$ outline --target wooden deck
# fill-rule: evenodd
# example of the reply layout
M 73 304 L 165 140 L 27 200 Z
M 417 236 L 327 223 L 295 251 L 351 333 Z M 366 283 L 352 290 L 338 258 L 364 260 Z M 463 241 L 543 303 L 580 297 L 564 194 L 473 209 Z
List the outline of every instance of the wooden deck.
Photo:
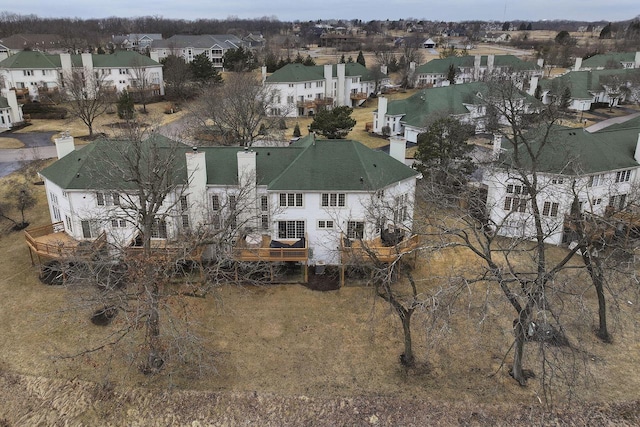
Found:
M 365 241 L 357 239 L 351 241 L 351 246 L 345 246 L 346 238 L 341 238 L 341 255 L 342 265 L 365 260 L 375 257 L 379 262 L 386 263 L 390 263 L 394 262 L 400 257 L 418 248 L 420 244 L 419 236 L 414 235 L 393 246 L 384 246 L 379 236 L 373 240 Z
M 62 221 L 44 226 L 24 230 L 26 242 L 29 248 L 32 262 L 34 264 L 33 254 L 37 255 L 39 263 L 43 259 L 58 259 L 89 256 L 106 245 L 106 236 L 104 232 L 92 241 L 78 241 L 66 233 Z
M 253 245 L 247 243 L 245 239 L 240 239 L 233 251 L 233 256 L 236 261 L 256 261 L 279 262 L 291 261 L 298 262 L 302 262 L 306 263 L 308 259 L 308 250 L 307 239 L 305 238 L 305 248 L 270 248 L 271 238 L 267 235 L 263 235 L 260 243 Z M 300 239 L 294 240 L 277 240 L 281 243 L 292 244 Z

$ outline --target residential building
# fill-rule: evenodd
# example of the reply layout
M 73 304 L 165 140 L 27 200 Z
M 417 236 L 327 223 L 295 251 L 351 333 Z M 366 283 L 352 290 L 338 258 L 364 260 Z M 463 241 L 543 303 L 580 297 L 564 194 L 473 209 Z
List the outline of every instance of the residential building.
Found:
M 286 65 L 267 77 L 265 68 L 263 68 L 263 76 L 264 84 L 278 92 L 277 101 L 271 108 L 272 115 L 281 115 L 289 117 L 296 117 L 316 114 L 319 108 L 331 108 L 337 106 L 346 106 L 353 107 L 362 105 L 371 94 L 376 92 L 376 88 L 389 83 L 387 75 L 380 72 L 376 79 L 374 73 L 359 63 L 338 64 L 334 65 L 310 66 L 295 63 Z
M 6 59 L 7 57 L 23 51 L 29 50 L 52 53 L 62 53 L 65 51 L 62 37 L 52 34 L 16 34 L 0 39 L 0 60 Z
M 6 89 L 3 89 L 0 95 L 0 132 L 6 131 L 23 122 L 22 106 L 17 101 L 17 97 L 15 91 Z
M 215 67 L 221 69 L 223 68 L 223 57 L 226 51 L 242 47 L 246 49 L 250 48 L 250 42 L 246 42 L 234 35 L 229 34 L 221 35 L 175 35 L 167 39 L 161 40 L 154 40 L 149 48 L 151 53 L 156 54 L 160 61 L 170 55 L 181 57 L 188 63 L 192 62 L 194 57 L 200 54 L 205 54 Z
M 599 217 L 606 216 L 611 209 L 615 211 L 630 209 L 629 203 L 637 199 L 637 189 L 640 182 L 640 118 L 636 117 L 621 124 L 616 124 L 592 133 L 584 129 L 559 126 L 552 129 L 542 147 L 539 139 L 533 139 L 532 150 L 536 155 L 537 185 L 538 195 L 536 201 L 542 218 L 545 241 L 556 245 L 573 240 L 571 229 L 566 217 L 571 214 L 574 197 L 578 198 L 579 212 Z M 523 185 L 519 172 L 512 167 L 514 163 L 514 150 L 504 139 L 497 137 L 494 143 L 494 150 L 497 160 L 491 170 L 484 174 L 484 183 L 487 187 L 487 211 L 491 223 L 496 225 L 496 233 L 508 237 L 535 237 L 535 228 L 532 215 L 532 201 Z M 525 175 L 532 162 L 527 150 L 519 150 Z
M 604 69 L 590 71 L 571 71 L 553 79 L 544 79 L 539 81 L 543 103 L 548 104 L 563 96 L 566 90 L 569 89 L 570 96 L 568 109 L 576 111 L 589 111 L 594 104 L 604 104 L 614 108 L 626 98 L 626 93 L 620 87 L 628 87 L 640 81 L 640 69 Z
M 486 102 L 482 98 L 490 93 L 487 83 L 481 82 L 473 82 L 471 83 L 461 84 L 423 89 L 410 97 L 402 100 L 388 101 L 387 97 L 378 97 L 378 110 L 373 112 L 373 131 L 378 134 L 401 135 L 409 142 L 416 143 L 418 134 L 425 132 L 430 118 L 450 116 L 458 120 L 462 123 L 475 125 L 476 133 L 484 132 L 487 124 Z M 521 96 L 519 100 L 524 114 L 534 111 L 538 102 L 532 97 L 523 92 L 519 92 Z M 496 118 L 502 123 L 505 118 Z
M 105 55 L 85 53 L 80 55 L 62 54 L 50 54 L 34 51 L 22 51 L 0 62 L 0 80 L 4 89 L 15 89 L 19 100 L 39 100 L 45 95 L 57 92 L 60 88 L 60 83 L 64 76 L 70 74 L 73 69 L 83 68 L 93 72 L 115 91 L 119 92 L 125 89 L 135 92 L 139 87 L 142 74 L 151 85 L 150 89 L 157 95 L 164 95 L 164 87 L 162 69 L 162 65 L 148 57 L 132 51 L 118 51 L 112 54 Z
M 455 67 L 455 84 L 479 81 L 486 79 L 489 74 L 504 76 L 517 76 L 520 82 L 524 83 L 534 76 L 540 77 L 543 73 L 542 62 L 534 63 L 526 62 L 512 55 L 468 55 L 464 56 L 452 56 L 440 59 L 434 59 L 416 68 L 416 82 L 419 87 L 434 86 L 439 86 L 450 83 L 448 79 L 450 67 Z
M 140 52 L 144 52 L 148 50 L 154 40 L 162 40 L 162 34 L 158 33 L 149 33 L 145 34 L 140 33 L 129 34 L 116 36 L 112 36 L 111 42 L 116 49 L 133 50 Z
M 189 230 L 228 230 L 236 259 L 247 261 L 298 261 L 305 264 L 341 264 L 344 252 L 364 242 L 370 242 L 390 259 L 397 256 L 395 244 L 416 244 L 411 232 L 417 172 L 395 158 L 350 140 L 320 140 L 310 135 L 287 147 L 181 147 L 173 164 L 175 189 L 164 201 L 152 237 L 153 246 L 164 246 Z M 136 194 L 119 173 L 106 177 L 122 157 L 120 149 L 127 142 L 99 140 L 74 151 L 73 138 L 67 135 L 55 140 L 60 159 L 40 172 L 45 184 L 52 224 L 46 233 L 51 234 L 56 230 L 72 242 L 91 241 L 102 235 L 116 247 L 128 247 L 136 241 L 139 231 L 122 209 L 128 190 Z M 164 137 L 155 136 L 143 142 L 143 150 L 168 150 L 176 144 Z M 45 243 L 28 231 L 27 237 L 31 250 L 41 256 L 47 256 Z M 297 242 L 296 255 L 279 250 Z M 389 244 L 384 238 L 390 235 L 397 236 L 397 243 Z
M 585 70 L 592 70 L 615 69 L 619 68 L 630 69 L 640 68 L 640 52 L 611 52 L 613 53 L 598 54 L 586 59 L 577 58 L 574 67 L 574 71 Z

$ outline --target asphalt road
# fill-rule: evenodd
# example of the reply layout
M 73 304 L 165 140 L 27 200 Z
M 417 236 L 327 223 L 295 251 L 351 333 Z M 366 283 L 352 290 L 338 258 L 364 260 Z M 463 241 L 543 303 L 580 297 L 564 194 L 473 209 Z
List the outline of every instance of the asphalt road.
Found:
M 13 138 L 21 141 L 26 147 L 19 149 L 0 149 L 0 177 L 5 176 L 17 170 L 26 162 L 32 160 L 56 157 L 56 151 L 51 138 L 57 132 L 41 132 L 19 133 L 5 132 L 0 134 L 0 138 Z

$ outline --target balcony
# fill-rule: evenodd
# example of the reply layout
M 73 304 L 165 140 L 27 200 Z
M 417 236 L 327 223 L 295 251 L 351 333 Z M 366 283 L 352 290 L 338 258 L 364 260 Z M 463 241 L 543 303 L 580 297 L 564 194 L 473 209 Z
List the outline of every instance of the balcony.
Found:
M 304 239 L 288 240 L 272 240 L 269 235 L 249 235 L 244 238 L 238 240 L 233 250 L 233 256 L 236 261 L 247 261 L 252 262 L 256 261 L 279 262 L 301 262 L 307 264 L 309 250 L 306 235 Z
M 101 233 L 97 238 L 91 241 L 78 241 L 66 233 L 62 221 L 44 226 L 24 230 L 25 237 L 30 253 L 32 264 L 34 264 L 33 253 L 37 256 L 39 264 L 42 259 L 48 260 L 55 259 L 84 258 L 90 257 L 107 244 L 105 232 Z
M 363 92 L 358 92 L 356 93 L 351 93 L 350 95 L 350 99 L 355 100 L 364 100 L 368 98 L 368 94 Z
M 154 261 L 172 261 L 183 260 L 201 262 L 203 249 L 201 246 L 190 245 L 188 241 L 176 241 L 164 239 L 151 239 L 150 256 Z M 141 244 L 141 239 L 135 239 L 131 245 L 125 249 L 125 255 L 130 258 L 141 257 L 144 255 L 144 248 Z
M 418 235 L 413 235 L 408 238 L 402 240 L 398 243 L 394 245 L 390 245 L 382 241 L 381 237 L 377 237 L 373 240 L 349 239 L 342 235 L 340 242 L 341 261 L 343 265 L 357 262 L 361 262 L 374 259 L 383 263 L 393 263 L 402 256 L 415 250 L 420 246 L 420 240 Z
M 305 100 L 301 101 L 297 101 L 296 106 L 299 108 L 315 108 L 321 106 L 333 105 L 333 98 L 329 97 L 319 98 Z

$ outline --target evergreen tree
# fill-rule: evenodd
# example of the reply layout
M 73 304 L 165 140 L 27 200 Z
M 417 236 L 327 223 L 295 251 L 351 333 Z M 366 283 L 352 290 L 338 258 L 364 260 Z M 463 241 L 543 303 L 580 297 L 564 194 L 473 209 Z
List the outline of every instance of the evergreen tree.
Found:
M 357 57 L 356 62 L 366 67 L 366 63 L 362 50 L 360 50 Z
M 127 90 L 125 88 L 120 95 L 117 102 L 117 112 L 119 118 L 125 120 L 129 120 L 133 119 L 135 111 L 134 107 L 134 103 L 133 99 Z
M 599 37 L 601 39 L 606 39 L 611 38 L 611 31 L 612 33 L 611 23 L 608 23 L 601 31 Z
M 316 64 L 315 60 L 309 55 L 304 59 L 303 65 L 308 66 L 315 66 Z
M 297 138 L 301 136 L 301 133 L 300 128 L 298 123 L 296 123 L 293 132 L 293 137 L 295 137 Z
M 310 126 L 310 131 L 317 131 L 321 134 L 329 139 L 344 139 L 354 126 L 355 126 L 356 122 L 351 116 L 353 109 L 350 107 L 344 106 L 340 106 L 329 110 L 321 110 L 315 115 L 314 120 Z
M 304 59 L 300 53 L 301 52 L 298 52 L 294 60 L 293 59 L 293 63 L 297 63 L 302 64 L 304 63 Z
M 257 67 L 254 55 L 252 51 L 248 49 L 244 49 L 242 46 L 236 49 L 230 49 L 225 52 L 223 56 L 223 65 L 226 70 L 235 72 L 250 71 Z
M 218 84 L 222 83 L 222 78 L 210 60 L 204 52 L 195 56 L 193 60 L 190 64 L 191 74 L 195 80 L 203 84 Z
M 340 60 L 340 63 L 346 63 L 345 56 L 343 53 Z

